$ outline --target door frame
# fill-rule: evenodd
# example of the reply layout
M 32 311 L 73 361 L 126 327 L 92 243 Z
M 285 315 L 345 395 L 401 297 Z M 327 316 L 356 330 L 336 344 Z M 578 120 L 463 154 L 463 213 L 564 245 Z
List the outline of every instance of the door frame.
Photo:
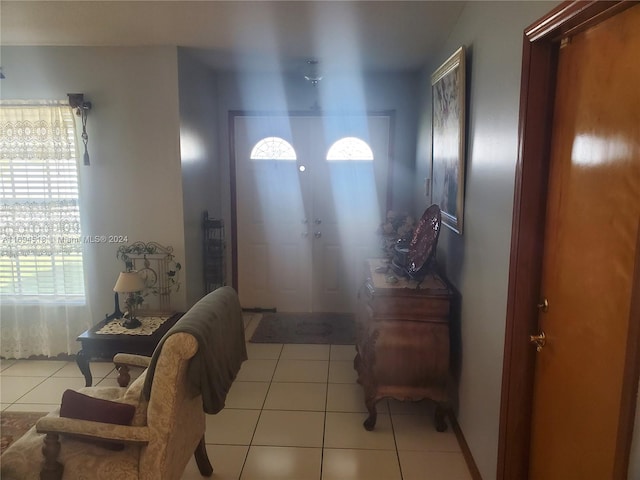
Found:
M 385 206 L 387 212 L 392 204 L 393 192 L 393 179 L 395 159 L 395 122 L 396 110 L 390 110 L 334 113 L 330 111 L 302 111 L 298 110 L 286 111 L 264 111 L 242 110 L 229 110 L 228 115 L 229 167 L 230 185 L 230 199 L 231 271 L 233 288 L 238 292 L 238 257 L 237 204 L 236 162 L 235 141 L 235 118 L 245 116 L 309 116 L 320 117 L 342 115 L 385 116 L 389 118 L 388 159 L 388 164 Z
M 538 312 L 535 307 L 539 301 L 539 291 L 542 275 L 542 262 L 550 154 L 551 134 L 558 53 L 561 39 L 582 31 L 636 4 L 628 1 L 566 1 L 524 30 L 521 82 L 518 153 L 516 168 L 504 353 L 499 432 L 497 475 L 498 480 L 528 479 L 535 362 L 536 351 L 528 342 L 529 335 L 538 330 Z M 640 261 L 637 255 L 632 289 L 631 312 L 626 352 L 621 411 L 618 426 L 614 479 L 626 479 L 633 431 L 640 361 Z

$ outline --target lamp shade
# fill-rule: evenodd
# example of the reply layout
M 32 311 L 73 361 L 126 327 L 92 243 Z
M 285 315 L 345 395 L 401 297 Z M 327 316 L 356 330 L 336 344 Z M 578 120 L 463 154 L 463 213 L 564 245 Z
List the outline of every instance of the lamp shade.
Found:
M 128 272 L 120 272 L 119 276 L 113 290 L 119 293 L 128 293 L 140 291 L 145 288 L 145 282 L 143 278 L 139 275 L 137 271 L 132 271 Z

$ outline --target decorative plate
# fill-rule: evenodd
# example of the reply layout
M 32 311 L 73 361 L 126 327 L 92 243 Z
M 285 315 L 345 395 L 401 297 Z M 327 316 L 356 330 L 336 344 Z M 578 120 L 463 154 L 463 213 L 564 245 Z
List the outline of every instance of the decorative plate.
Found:
M 427 263 L 435 252 L 441 224 L 441 213 L 438 204 L 433 204 L 425 210 L 414 232 L 413 238 L 409 244 L 408 261 L 407 271 L 410 275 L 418 273 Z

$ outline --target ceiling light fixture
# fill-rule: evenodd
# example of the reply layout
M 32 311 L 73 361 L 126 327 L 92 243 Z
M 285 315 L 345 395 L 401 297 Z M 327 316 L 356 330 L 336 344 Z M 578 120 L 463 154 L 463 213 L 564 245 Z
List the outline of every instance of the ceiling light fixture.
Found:
M 311 59 L 306 62 L 308 66 L 308 73 L 303 77 L 308 81 L 314 86 L 317 86 L 320 81 L 324 78 L 319 74 L 318 67 L 319 62 L 315 59 Z

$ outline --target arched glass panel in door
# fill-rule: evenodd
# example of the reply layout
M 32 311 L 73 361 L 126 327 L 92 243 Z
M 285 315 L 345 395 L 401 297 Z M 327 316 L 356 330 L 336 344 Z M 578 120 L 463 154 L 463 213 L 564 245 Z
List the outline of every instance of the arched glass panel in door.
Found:
M 329 161 L 374 161 L 374 156 L 371 147 L 363 140 L 356 137 L 343 137 L 332 144 L 328 151 L 326 159 Z
M 281 160 L 288 161 L 297 159 L 296 153 L 293 147 L 289 142 L 282 138 L 273 136 L 271 137 L 266 137 L 257 142 L 253 148 L 250 155 L 250 160 Z

